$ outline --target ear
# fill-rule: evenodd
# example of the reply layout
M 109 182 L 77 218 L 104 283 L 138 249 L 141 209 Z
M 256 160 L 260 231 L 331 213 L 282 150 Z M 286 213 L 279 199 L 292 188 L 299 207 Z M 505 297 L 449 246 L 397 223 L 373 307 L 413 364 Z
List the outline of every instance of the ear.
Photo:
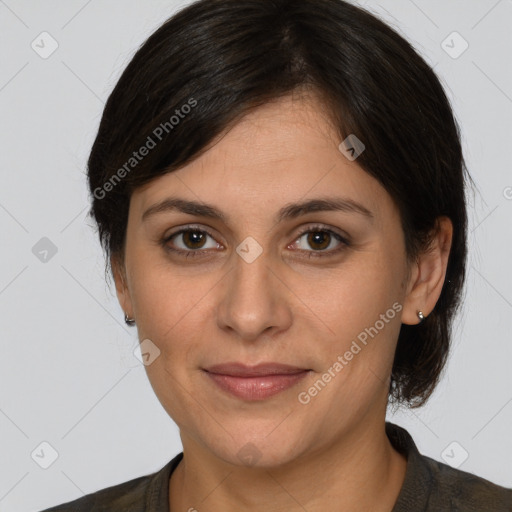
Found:
M 112 256 L 110 260 L 111 266 L 116 288 L 116 291 L 119 303 L 124 312 L 129 318 L 133 318 L 133 308 L 131 298 L 128 287 L 124 262 L 118 257 Z
M 419 323 L 418 311 L 422 312 L 426 318 L 432 312 L 440 296 L 444 284 L 453 235 L 453 224 L 447 216 L 437 218 L 437 226 L 431 236 L 432 242 L 428 249 L 421 253 L 412 265 L 402 315 L 402 323 L 412 325 Z

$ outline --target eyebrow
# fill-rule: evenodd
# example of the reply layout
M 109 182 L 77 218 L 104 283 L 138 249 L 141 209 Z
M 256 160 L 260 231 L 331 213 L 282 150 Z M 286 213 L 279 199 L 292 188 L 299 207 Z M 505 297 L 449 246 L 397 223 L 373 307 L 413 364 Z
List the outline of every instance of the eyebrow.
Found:
M 373 221 L 374 217 L 373 213 L 363 205 L 347 198 L 333 197 L 307 200 L 303 202 L 291 203 L 280 209 L 276 216 L 276 222 L 281 222 L 285 220 L 294 219 L 312 212 L 331 211 L 339 211 L 359 214 L 367 218 L 368 220 Z M 177 211 L 195 216 L 219 220 L 225 223 L 229 222 L 229 217 L 214 206 L 194 201 L 186 200 L 178 198 L 168 198 L 148 208 L 142 215 L 142 222 L 146 221 L 149 217 L 166 212 Z

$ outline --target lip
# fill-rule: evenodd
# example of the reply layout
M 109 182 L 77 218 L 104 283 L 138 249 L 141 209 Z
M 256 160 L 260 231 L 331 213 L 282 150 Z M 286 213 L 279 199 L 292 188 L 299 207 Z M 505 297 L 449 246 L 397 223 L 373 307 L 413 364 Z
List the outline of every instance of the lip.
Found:
M 204 370 L 207 376 L 222 390 L 238 398 L 249 401 L 263 400 L 275 395 L 292 387 L 305 377 L 311 370 L 277 363 L 264 363 L 254 366 L 249 366 L 239 363 L 226 363 L 212 366 Z
M 267 363 L 261 363 L 257 365 L 251 366 L 236 362 L 231 362 L 227 363 L 210 366 L 204 370 L 210 373 L 239 377 L 249 377 L 273 375 L 287 375 L 296 374 L 307 370 L 307 369 L 289 365 L 271 362 Z

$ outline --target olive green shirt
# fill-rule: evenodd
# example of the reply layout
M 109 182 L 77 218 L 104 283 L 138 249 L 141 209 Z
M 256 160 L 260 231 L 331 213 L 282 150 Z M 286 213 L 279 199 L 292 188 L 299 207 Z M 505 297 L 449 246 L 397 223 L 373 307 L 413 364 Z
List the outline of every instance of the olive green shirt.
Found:
M 386 432 L 393 446 L 407 457 L 407 466 L 404 482 L 392 512 L 512 512 L 512 489 L 505 488 L 467 472 L 459 470 L 428 457 L 420 454 L 410 434 L 402 428 L 386 421 Z M 157 472 L 97 491 L 70 502 L 40 512 L 169 512 L 169 498 L 168 491 L 170 475 L 184 456 L 182 451 Z M 336 510 L 334 503 L 331 510 Z

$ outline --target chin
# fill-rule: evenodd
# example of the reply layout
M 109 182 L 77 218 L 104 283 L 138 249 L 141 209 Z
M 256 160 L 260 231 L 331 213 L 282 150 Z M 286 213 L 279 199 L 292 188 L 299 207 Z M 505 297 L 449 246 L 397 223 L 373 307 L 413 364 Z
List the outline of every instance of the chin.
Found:
M 304 452 L 304 437 L 300 435 L 290 435 L 289 431 L 285 431 L 280 435 L 273 435 L 267 436 L 266 432 L 270 432 L 273 430 L 267 428 L 260 430 L 266 434 L 254 435 L 248 435 L 242 431 L 238 435 L 230 436 L 226 436 L 221 443 L 215 442 L 207 443 L 208 449 L 217 457 L 232 465 L 248 468 L 259 468 L 263 469 L 274 468 L 282 466 L 292 462 Z

